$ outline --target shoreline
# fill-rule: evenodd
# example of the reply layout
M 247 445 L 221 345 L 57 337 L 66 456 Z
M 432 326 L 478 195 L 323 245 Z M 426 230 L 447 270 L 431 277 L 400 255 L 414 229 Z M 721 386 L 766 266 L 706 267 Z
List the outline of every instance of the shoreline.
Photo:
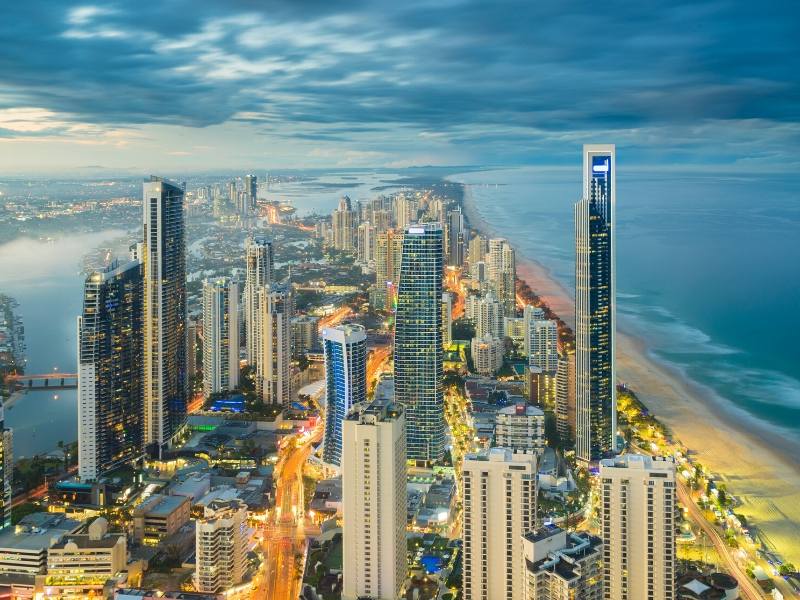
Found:
M 644 340 L 618 329 L 616 359 L 618 380 L 625 381 L 654 416 L 669 428 L 672 437 L 686 447 L 695 458 L 711 470 L 715 478 L 726 484 L 730 492 L 741 501 L 735 512 L 744 516 L 757 528 L 761 538 L 777 549 L 787 561 L 797 564 L 800 560 L 800 467 L 796 458 L 800 453 L 800 442 L 794 444 L 775 435 L 768 425 L 749 415 L 700 383 L 688 379 L 680 369 L 653 355 Z M 574 326 L 574 303 L 568 290 L 542 265 L 533 258 L 517 254 L 518 278 L 524 280 L 543 301 L 570 326 Z M 463 185 L 462 209 L 471 229 L 495 236 L 498 232 L 481 216 L 471 196 L 467 185 Z

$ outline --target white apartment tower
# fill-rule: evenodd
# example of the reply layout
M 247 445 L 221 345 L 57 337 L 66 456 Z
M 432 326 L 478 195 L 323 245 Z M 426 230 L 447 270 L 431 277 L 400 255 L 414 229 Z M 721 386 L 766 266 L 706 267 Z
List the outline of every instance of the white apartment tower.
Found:
M 551 376 L 556 374 L 558 366 L 558 326 L 555 320 L 537 319 L 529 322 L 529 327 L 526 331 L 526 343 L 530 365 L 540 368 L 543 373 Z
M 274 262 L 274 251 L 272 242 L 266 236 L 250 236 L 245 243 L 245 277 L 243 298 L 246 346 L 248 363 L 253 367 L 256 362 L 257 350 L 261 343 L 260 332 L 257 326 L 258 312 L 258 290 L 273 282 Z
M 488 336 L 496 338 L 502 339 L 504 334 L 504 327 L 503 306 L 493 294 L 490 293 L 478 300 L 475 312 L 475 334 L 477 338 L 484 338 Z
M 291 373 L 290 369 L 291 353 L 291 328 L 290 324 L 292 300 L 289 288 L 276 285 L 271 285 L 259 288 L 257 328 L 261 339 L 256 360 L 256 392 L 264 403 L 287 406 L 290 401 L 291 395 Z
M 351 199 L 347 196 L 343 196 L 340 200 L 338 207 L 334 210 L 332 215 L 333 245 L 336 250 L 351 251 L 356 249 L 355 235 L 356 231 L 356 213 L 352 208 Z
M 487 265 L 489 282 L 503 308 L 503 315 L 511 317 L 515 316 L 516 306 L 516 297 L 515 284 L 516 278 L 515 251 L 506 239 L 500 238 L 492 238 L 488 243 Z
M 203 380 L 204 394 L 206 399 L 215 393 L 231 391 L 239 385 L 239 286 L 238 282 L 225 278 L 204 281 L 203 291 Z
M 602 532 L 605 570 L 604 577 L 605 600 L 672 600 L 675 596 L 676 563 L 675 558 L 675 518 L 676 502 L 675 465 L 672 460 L 639 455 L 625 455 L 612 459 L 602 459 L 600 463 Z
M 394 600 L 400 597 L 407 572 L 406 547 L 406 445 L 405 420 L 402 408 L 397 404 L 376 402 L 369 405 L 356 407 L 343 424 L 342 473 L 343 505 L 343 600 L 355 600 L 359 598 L 371 598 L 375 600 Z
M 242 583 L 247 567 L 246 556 L 250 533 L 247 524 L 247 505 L 239 500 L 222 501 L 214 500 L 204 510 L 204 515 L 195 521 L 196 537 L 196 563 L 195 584 L 198 592 L 212 594 L 225 592 Z
M 488 453 L 467 455 L 463 464 L 463 593 L 465 599 L 506 600 L 521 600 L 525 598 L 526 573 L 523 549 L 523 535 L 534 529 L 536 524 L 536 483 L 537 461 L 535 453 L 515 452 L 506 448 L 492 448 Z

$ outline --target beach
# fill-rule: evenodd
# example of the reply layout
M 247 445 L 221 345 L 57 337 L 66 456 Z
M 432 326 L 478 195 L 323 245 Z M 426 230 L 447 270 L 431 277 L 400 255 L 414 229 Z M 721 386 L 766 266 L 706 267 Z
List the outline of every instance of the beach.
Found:
M 645 341 L 618 330 L 616 357 L 617 379 L 631 387 L 652 413 L 670 429 L 673 437 L 689 449 L 694 459 L 710 469 L 743 504 L 734 511 L 745 516 L 759 531 L 765 540 L 782 554 L 785 560 L 800 564 L 800 467 L 796 457 L 800 455 L 800 440 L 793 441 L 775 437 L 773 431 L 703 386 L 691 381 L 677 369 L 659 360 L 649 352 Z M 517 275 L 571 327 L 574 323 L 574 305 L 570 292 L 542 265 L 531 256 L 523 256 L 517 249 Z M 471 227 L 488 235 L 500 235 L 481 217 L 465 185 L 463 208 Z

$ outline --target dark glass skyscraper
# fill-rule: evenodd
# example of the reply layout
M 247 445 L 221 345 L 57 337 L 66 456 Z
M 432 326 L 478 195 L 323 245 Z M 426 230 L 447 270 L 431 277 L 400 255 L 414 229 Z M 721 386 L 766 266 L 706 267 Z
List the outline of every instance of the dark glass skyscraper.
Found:
M 324 329 L 322 333 L 325 358 L 326 380 L 326 424 L 324 437 L 323 456 L 324 462 L 337 466 L 341 464 L 342 446 L 342 423 L 353 405 L 366 401 L 366 364 L 367 360 L 366 333 L 362 326 L 349 324 Z
M 145 442 L 151 451 L 164 448 L 186 422 L 186 406 L 188 389 L 186 370 L 186 260 L 185 256 L 184 193 L 182 188 L 161 178 L 153 177 L 143 185 L 144 222 L 142 256 L 144 264 L 145 398 L 144 408 L 145 420 Z
M 143 270 L 139 260 L 120 265 L 115 263 L 105 270 L 91 273 L 85 281 L 82 315 L 78 319 L 78 397 L 79 477 L 85 481 L 91 481 L 114 466 L 140 457 L 143 453 L 143 328 L 142 324 Z
M 615 149 L 614 145 L 586 145 L 583 150 L 584 176 L 583 198 L 575 205 L 576 245 L 576 452 L 578 459 L 589 462 L 615 452 L 616 416 L 615 366 L 614 361 L 615 325 L 615 262 L 614 251 Z
M 404 233 L 397 304 L 394 353 L 395 399 L 405 407 L 407 423 L 407 455 L 410 460 L 440 461 L 444 452 L 444 428 L 442 376 L 443 365 L 441 304 L 443 268 L 443 235 L 441 225 L 436 222 L 409 226 Z

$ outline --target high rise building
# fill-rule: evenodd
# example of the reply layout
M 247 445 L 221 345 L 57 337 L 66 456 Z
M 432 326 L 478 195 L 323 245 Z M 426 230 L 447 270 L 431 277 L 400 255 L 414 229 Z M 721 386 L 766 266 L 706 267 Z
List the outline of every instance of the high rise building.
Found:
M 376 301 L 378 310 L 393 311 L 397 288 L 399 281 L 404 233 L 394 229 L 390 229 L 377 235 L 375 258 L 376 278 Z
M 464 262 L 464 254 L 465 236 L 466 232 L 461 208 L 458 207 L 448 213 L 448 265 L 453 266 L 462 266 Z
M 516 293 L 515 284 L 516 280 L 515 259 L 515 252 L 507 240 L 500 238 L 493 238 L 488 241 L 489 250 L 487 256 L 488 263 L 487 268 L 489 282 L 503 308 L 503 316 L 515 317 L 516 309 Z
M 525 598 L 526 574 L 524 567 L 523 536 L 536 528 L 536 485 L 537 459 L 534 453 L 515 452 L 506 448 L 493 448 L 483 454 L 467 454 L 463 464 L 463 527 L 462 531 L 463 551 L 463 598 L 495 600 L 521 600 Z
M 404 407 L 407 427 L 407 449 L 409 458 L 435 462 L 442 458 L 444 450 L 443 390 L 442 386 L 443 364 L 441 305 L 443 266 L 443 242 L 441 226 L 437 223 L 427 223 L 408 227 L 404 236 L 396 316 L 394 358 L 395 392 L 397 401 Z
M 445 291 L 442 295 L 442 340 L 445 347 L 449 346 L 452 342 L 452 317 L 453 299 L 451 294 Z
M 318 349 L 319 343 L 319 318 L 309 315 L 301 315 L 292 318 L 290 324 L 292 335 L 292 351 L 295 356 Z
M 261 341 L 256 359 L 256 391 L 260 399 L 265 403 L 286 406 L 291 401 L 291 331 L 290 322 L 292 306 L 291 292 L 288 287 L 273 284 L 260 288 L 258 294 L 258 328 Z
M 249 204 L 248 208 L 249 212 L 254 213 L 257 206 L 258 190 L 257 176 L 253 174 L 245 175 L 245 191 L 247 195 Z
M 526 332 L 528 353 L 530 365 L 538 367 L 546 374 L 551 376 L 556 374 L 558 363 L 558 327 L 556 321 L 544 319 L 529 321 L 529 327 Z
M 212 394 L 231 391 L 239 386 L 239 284 L 228 277 L 205 281 L 203 289 L 203 388 L 205 397 L 209 398 Z
M 584 532 L 567 532 L 555 526 L 549 525 L 528 533 L 523 537 L 524 565 L 527 580 L 525 600 L 603 600 L 602 557 L 603 544 L 600 538 Z
M 272 283 L 274 275 L 274 253 L 272 241 L 265 236 L 251 236 L 245 242 L 245 280 L 243 297 L 245 330 L 246 355 L 249 364 L 254 367 L 258 350 L 262 343 L 258 326 L 258 293 L 261 288 Z
M 365 402 L 367 389 L 366 374 L 367 353 L 366 340 L 366 331 L 361 325 L 347 324 L 335 327 L 327 328 L 322 331 L 323 344 L 325 356 L 326 384 L 326 423 L 323 446 L 323 462 L 337 467 L 341 464 L 342 448 L 342 425 L 345 418 L 355 404 Z
M 675 556 L 675 522 L 676 500 L 675 465 L 672 460 L 631 454 L 611 459 L 601 459 L 600 464 L 601 500 L 601 515 L 605 570 L 604 575 L 605 598 L 612 600 L 631 600 L 641 598 L 656 600 L 672 600 L 675 596 L 676 563 Z
M 560 440 L 565 447 L 573 444 L 576 436 L 576 406 L 575 373 L 575 350 L 567 349 L 559 357 L 556 378 L 556 388 L 555 407 L 556 425 Z
M 182 187 L 157 177 L 152 177 L 143 184 L 144 219 L 142 253 L 144 265 L 144 389 L 145 445 L 152 450 L 160 452 L 185 425 L 188 385 L 186 370 L 186 266 L 183 204 L 184 194 Z
M 480 234 L 476 234 L 469 242 L 468 261 L 471 266 L 479 262 L 485 262 L 486 256 L 489 250 L 488 239 L 484 236 Z
M 196 561 L 195 586 L 198 592 L 212 594 L 229 591 L 242 583 L 247 567 L 247 555 L 250 533 L 247 524 L 247 505 L 239 500 L 212 500 L 204 510 L 204 515 L 195 521 Z
M 615 200 L 615 149 L 613 145 L 585 145 L 583 151 L 583 198 L 575 205 L 576 249 L 576 383 L 577 423 L 576 454 L 578 459 L 588 462 L 613 453 L 616 446 L 616 401 L 614 348 L 615 326 L 615 266 L 613 225 Z
M 406 425 L 402 408 L 398 405 L 376 401 L 367 407 L 357 407 L 343 423 L 342 479 L 343 537 L 343 600 L 356 600 L 360 598 L 371 598 L 375 600 L 395 600 L 400 597 L 407 572 L 406 513 Z
M 472 338 L 470 346 L 470 351 L 475 370 L 479 375 L 486 376 L 490 376 L 496 373 L 503 366 L 504 346 L 503 340 L 489 335 L 479 338 Z
M 102 473 L 119 464 L 141 457 L 144 452 L 144 360 L 142 311 L 143 307 L 143 267 L 139 261 L 131 261 L 124 264 L 115 263 L 105 270 L 91 273 L 84 283 L 83 312 L 78 321 L 78 443 L 79 477 L 84 481 L 94 481 Z
M 395 198 L 394 205 L 394 210 L 395 224 L 398 229 L 404 230 L 413 224 L 417 222 L 419 210 L 417 200 L 401 194 Z M 440 226 L 444 226 L 440 222 Z
M 368 265 L 375 261 L 375 247 L 376 243 L 375 236 L 375 229 L 370 222 L 363 222 L 358 226 L 357 233 L 357 261 L 363 265 Z
M 503 308 L 501 304 L 493 294 L 491 292 L 478 300 L 475 312 L 475 325 L 476 337 L 483 339 L 487 336 L 502 339 L 504 334 L 504 327 Z
M 190 396 L 194 391 L 193 387 L 197 371 L 197 349 L 198 329 L 199 325 L 196 319 L 187 318 L 186 335 L 186 365 L 187 389 Z
M 347 196 L 343 196 L 340 200 L 338 207 L 334 211 L 332 217 L 333 239 L 333 247 L 338 250 L 347 251 L 354 251 L 356 247 L 355 241 L 356 221 L 356 214 L 351 205 L 351 199 Z

